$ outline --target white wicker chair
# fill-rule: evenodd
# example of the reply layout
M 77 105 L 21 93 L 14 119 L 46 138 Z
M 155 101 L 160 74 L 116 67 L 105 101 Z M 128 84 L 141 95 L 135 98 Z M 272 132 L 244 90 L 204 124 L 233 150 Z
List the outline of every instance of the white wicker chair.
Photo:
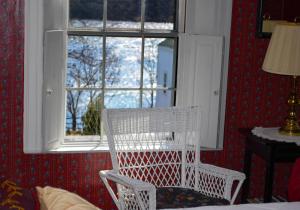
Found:
M 176 107 L 168 108 L 142 109 L 116 109 L 104 110 L 103 117 L 105 130 L 108 140 L 113 166 L 113 170 L 107 171 L 100 171 L 100 176 L 107 188 L 118 208 L 131 210 L 140 209 L 146 209 L 153 210 L 157 208 L 156 194 L 158 189 L 168 189 L 164 187 L 170 187 L 178 189 L 186 189 L 195 191 L 209 197 L 226 200 L 229 204 L 233 204 L 238 192 L 245 177 L 243 173 L 206 164 L 200 163 L 200 113 L 199 108 L 195 107 L 182 108 Z M 118 197 L 114 192 L 109 183 L 109 180 L 117 183 L 118 193 Z M 232 188 L 234 180 L 238 183 L 234 191 Z

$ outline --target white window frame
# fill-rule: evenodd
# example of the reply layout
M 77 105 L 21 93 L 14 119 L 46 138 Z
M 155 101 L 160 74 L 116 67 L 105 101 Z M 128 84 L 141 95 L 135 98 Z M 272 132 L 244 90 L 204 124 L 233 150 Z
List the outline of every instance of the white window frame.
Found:
M 24 70 L 24 153 L 42 153 L 49 152 L 45 146 L 43 128 L 43 107 L 42 109 L 43 95 L 44 43 L 46 30 L 66 30 L 66 23 L 60 20 L 65 19 L 62 8 L 68 9 L 63 0 L 25 0 L 25 47 Z M 218 132 L 217 139 L 213 139 L 215 147 L 212 149 L 222 149 L 223 145 L 223 138 L 226 100 L 227 78 L 229 51 L 231 16 L 232 0 L 186 0 L 179 0 L 179 8 L 178 31 L 190 34 L 199 34 L 209 36 L 220 36 L 224 37 L 225 43 L 223 53 L 222 78 L 220 90 L 220 100 L 218 114 L 219 122 L 214 132 Z M 71 148 L 58 148 L 58 152 L 94 151 L 97 150 L 107 150 L 107 147 L 88 147 L 80 143 Z M 44 17 L 52 18 L 51 23 L 45 22 Z M 45 10 L 44 8 L 55 10 L 50 12 Z M 187 11 L 186 16 L 183 11 Z

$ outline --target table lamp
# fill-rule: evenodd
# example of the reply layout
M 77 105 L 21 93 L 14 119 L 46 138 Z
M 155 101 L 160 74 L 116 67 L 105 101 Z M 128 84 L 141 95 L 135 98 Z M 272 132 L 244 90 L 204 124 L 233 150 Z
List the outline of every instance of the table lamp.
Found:
M 276 26 L 271 38 L 262 68 L 265 71 L 271 73 L 283 75 L 287 75 L 292 76 L 292 87 L 290 95 L 288 100 L 289 110 L 288 116 L 285 120 L 285 124 L 279 129 L 279 133 L 284 135 L 295 136 L 300 136 L 300 128 L 297 120 L 296 111 L 296 106 L 300 104 L 300 101 L 297 96 L 297 78 L 300 74 L 300 25 L 295 23 L 289 23 L 287 24 L 280 24 Z

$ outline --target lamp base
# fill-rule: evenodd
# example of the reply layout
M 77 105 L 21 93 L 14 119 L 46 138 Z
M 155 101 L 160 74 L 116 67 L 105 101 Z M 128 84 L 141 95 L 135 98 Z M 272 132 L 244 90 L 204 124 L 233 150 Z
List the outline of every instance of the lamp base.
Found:
M 279 131 L 279 133 L 283 135 L 294 136 L 300 136 L 300 128 L 297 122 L 296 123 L 296 124 L 291 125 L 293 126 L 289 125 L 285 125 L 285 126 L 280 128 Z
M 293 76 L 292 83 L 292 88 L 288 101 L 289 109 L 288 116 L 285 120 L 285 124 L 279 129 L 279 133 L 283 135 L 296 136 L 300 136 L 300 126 L 299 126 L 296 114 L 296 106 L 300 104 L 300 101 L 297 96 L 297 77 L 295 76 Z

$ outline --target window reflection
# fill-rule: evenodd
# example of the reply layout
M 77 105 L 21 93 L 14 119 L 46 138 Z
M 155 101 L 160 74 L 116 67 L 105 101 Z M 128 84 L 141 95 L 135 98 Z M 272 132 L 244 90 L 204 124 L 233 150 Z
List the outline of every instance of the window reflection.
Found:
M 141 27 L 141 0 L 108 0 L 107 5 L 107 19 L 106 26 L 107 28 L 136 29 L 140 29 Z
M 150 0 L 146 0 L 145 21 L 145 29 L 156 29 L 173 30 L 175 29 L 176 11 L 176 0 L 154 0 L 156 1 Z
M 99 27 L 103 27 L 103 0 L 83 0 L 85 1 L 79 0 L 70 0 L 69 3 L 70 6 L 69 11 L 69 16 L 70 20 L 69 23 L 70 27 L 78 28 Z
M 140 100 L 139 101 L 140 96 L 139 91 L 125 91 L 119 90 L 121 91 L 106 91 L 105 93 L 104 100 L 105 108 L 139 108 Z
M 155 88 L 157 87 L 162 88 L 173 87 L 173 74 L 174 68 L 173 64 L 174 60 L 174 39 L 166 38 L 145 38 L 144 60 L 144 64 L 143 83 L 144 87 L 149 88 Z
M 108 37 L 106 41 L 106 50 L 107 54 L 111 54 L 111 56 L 106 58 L 106 78 L 105 76 L 106 87 L 114 87 L 133 88 L 137 88 L 140 86 L 141 68 L 141 58 L 142 38 L 112 37 Z
M 79 87 L 83 88 L 92 87 L 99 87 L 101 84 L 101 67 L 103 62 L 102 55 L 102 37 L 94 36 L 68 36 L 68 49 L 67 70 L 66 87 Z
M 101 96 L 100 91 L 86 90 L 72 90 L 67 92 L 66 116 L 66 135 L 100 135 L 100 122 L 101 124 L 100 110 L 102 110 L 102 100 Z

